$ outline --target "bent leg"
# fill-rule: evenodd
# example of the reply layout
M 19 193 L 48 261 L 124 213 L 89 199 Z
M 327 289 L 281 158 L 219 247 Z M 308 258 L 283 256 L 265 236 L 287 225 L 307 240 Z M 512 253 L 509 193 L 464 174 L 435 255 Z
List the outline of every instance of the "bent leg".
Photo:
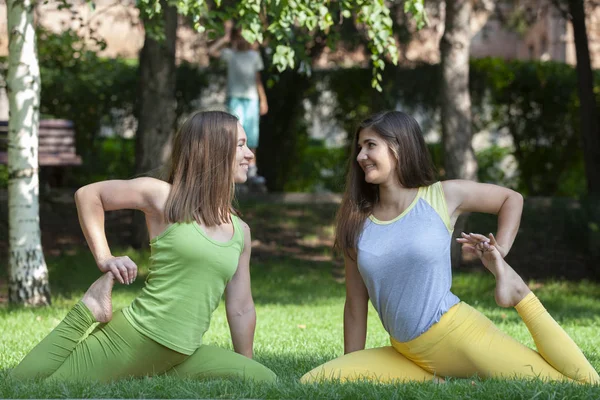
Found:
M 17 379 L 26 379 L 40 377 L 47 377 L 54 373 L 65 361 L 71 354 L 80 341 L 85 338 L 87 332 L 96 321 L 89 309 L 82 302 L 78 302 L 70 311 L 54 330 L 49 334 L 35 347 L 25 357 L 11 372 L 11 376 Z
M 542 357 L 556 369 L 566 376 L 574 380 L 586 383 L 600 383 L 600 377 L 588 361 L 582 352 L 576 344 L 551 316 L 533 293 L 530 293 L 520 302 L 515 307 L 517 311 L 525 323 L 533 338 L 537 348 Z
M 482 378 L 538 378 L 546 380 L 570 380 L 558 371 L 543 358 L 540 354 L 517 341 L 497 328 L 487 317 L 465 303 L 460 303 L 448 311 L 439 321 L 426 332 L 412 341 L 401 343 L 392 340 L 393 346 L 408 358 L 428 371 L 436 373 L 441 376 L 449 376 L 461 378 L 468 378 L 476 375 Z
M 497 248 L 495 239 L 491 233 L 489 239 L 477 234 L 471 234 L 467 235 L 463 233 L 463 238 L 458 241 L 466 244 L 466 248 L 478 255 L 486 268 L 496 277 L 495 297 L 497 304 L 503 307 L 515 307 L 531 333 L 538 350 L 545 361 L 564 376 L 582 383 L 600 383 L 598 374 L 589 363 L 579 348 L 549 314 L 522 279 L 502 257 Z
M 190 356 L 186 360 L 167 371 L 166 375 L 197 379 L 200 378 L 235 378 L 248 379 L 270 383 L 275 381 L 277 377 L 270 369 L 255 361 L 232 351 L 215 346 L 203 345 Z
M 108 382 L 122 378 L 160 374 L 169 369 L 174 365 L 184 360 L 187 356 L 169 349 L 140 333 L 126 320 L 121 311 L 116 313 L 113 319 L 107 324 L 101 325 L 80 343 L 76 347 L 60 367 L 48 379 L 64 381 L 71 380 L 91 380 L 103 382 Z
M 392 346 L 363 350 L 350 353 L 337 358 L 313 369 L 301 378 L 301 383 L 308 383 L 331 380 L 349 381 L 364 380 L 374 381 L 382 383 L 416 381 L 438 381 L 436 377 L 415 364 L 396 351 Z

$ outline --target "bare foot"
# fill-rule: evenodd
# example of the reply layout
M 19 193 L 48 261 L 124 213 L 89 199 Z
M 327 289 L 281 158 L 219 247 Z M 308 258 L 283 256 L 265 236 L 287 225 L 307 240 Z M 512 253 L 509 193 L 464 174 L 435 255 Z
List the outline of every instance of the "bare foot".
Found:
M 498 250 L 493 246 L 486 243 L 480 246 L 483 250 L 477 249 L 477 253 L 484 265 L 496 278 L 495 299 L 497 304 L 502 307 L 514 307 L 531 291 L 522 279 L 502 257 Z
M 111 272 L 107 272 L 101 277 L 93 283 L 84 295 L 82 301 L 92 313 L 96 321 L 103 323 L 108 322 L 112 319 L 112 301 L 111 297 L 114 281 L 114 277 Z

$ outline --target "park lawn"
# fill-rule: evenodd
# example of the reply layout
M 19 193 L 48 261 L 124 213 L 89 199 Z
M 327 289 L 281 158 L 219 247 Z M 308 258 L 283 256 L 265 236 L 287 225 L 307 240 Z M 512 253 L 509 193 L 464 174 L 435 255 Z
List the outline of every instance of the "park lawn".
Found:
M 332 208 L 321 207 L 324 216 L 307 207 L 287 207 L 287 213 L 270 207 L 255 207 L 245 217 L 252 227 L 255 241 L 252 268 L 253 290 L 258 319 L 255 341 L 255 359 L 275 371 L 281 379 L 274 385 L 215 380 L 197 381 L 160 377 L 125 380 L 110 384 L 84 383 L 50 383 L 35 381 L 19 383 L 7 378 L 8 371 L 57 324 L 98 275 L 91 256 L 83 249 L 47 259 L 53 288 L 53 307 L 38 309 L 0 308 L 0 398 L 325 398 L 438 399 L 475 398 L 480 399 L 545 398 L 600 399 L 600 386 L 588 386 L 564 383 L 543 383 L 539 381 L 509 381 L 469 379 L 454 379 L 445 384 L 422 383 L 391 385 L 360 383 L 346 384 L 336 383 L 304 385 L 297 382 L 303 373 L 343 353 L 342 315 L 344 300 L 344 285 L 339 261 L 332 259 L 329 240 L 331 235 L 330 217 Z M 597 282 L 529 282 L 551 313 L 580 346 L 594 367 L 600 371 L 600 286 Z M 484 313 L 505 331 L 532 348 L 533 342 L 515 310 L 496 307 L 493 298 L 494 280 L 482 267 L 481 271 L 455 273 L 453 290 L 458 296 Z M 231 348 L 230 338 L 222 303 L 215 313 L 205 343 Z M 372 307 L 369 316 L 367 347 L 386 346 L 390 343 Z M 133 286 L 115 286 L 113 300 L 117 309 L 127 305 L 141 289 L 144 279 L 139 279 Z M 148 252 L 123 251 L 137 262 L 142 276 L 146 273 Z

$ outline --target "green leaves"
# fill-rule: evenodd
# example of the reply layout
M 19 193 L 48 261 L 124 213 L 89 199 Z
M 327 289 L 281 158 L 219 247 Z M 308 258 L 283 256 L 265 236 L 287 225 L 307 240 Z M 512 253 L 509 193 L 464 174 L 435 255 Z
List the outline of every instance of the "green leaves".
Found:
M 417 24 L 417 28 L 420 29 L 429 23 L 428 22 L 424 6 L 424 0 L 412 0 L 410 1 L 406 1 L 404 5 L 404 12 L 412 14 Z
M 390 16 L 390 11 L 383 0 L 370 1 L 360 2 L 360 9 L 358 13 L 357 21 L 365 26 L 369 40 L 369 48 L 372 54 L 371 59 L 373 63 L 373 76 L 371 81 L 372 87 L 379 91 L 381 91 L 382 72 L 385 64 L 382 58 L 387 56 L 390 60 L 392 64 L 397 65 L 398 59 L 398 50 L 392 30 L 393 22 Z
M 289 67 L 291 69 L 293 69 L 295 65 L 295 53 L 293 49 L 288 46 L 278 45 L 276 47 L 276 51 L 273 57 L 273 62 L 279 72 L 282 72 Z
M 177 7 L 180 14 L 191 18 L 197 31 L 221 32 L 223 21 L 233 19 L 241 29 L 242 36 L 250 43 L 268 41 L 271 47 L 275 48 L 273 59 L 274 65 L 280 72 L 297 65 L 296 57 L 306 58 L 305 50 L 302 46 L 319 32 L 328 33 L 335 20 L 350 19 L 353 15 L 359 28 L 368 39 L 368 45 L 373 63 L 373 73 L 372 86 L 381 92 L 382 73 L 386 59 L 396 65 L 398 61 L 398 51 L 393 31 L 393 21 L 389 9 L 384 0 L 342 0 L 334 2 L 327 0 L 243 0 L 230 3 L 227 7 L 219 0 L 209 4 L 203 0 L 168 0 L 168 4 Z M 407 0 L 404 5 L 405 11 L 412 14 L 419 28 L 423 27 L 427 22 L 423 0 Z M 146 21 L 155 21 L 155 16 L 161 12 L 160 0 L 137 0 L 136 3 Z M 160 36 L 160 30 L 150 27 L 150 31 Z

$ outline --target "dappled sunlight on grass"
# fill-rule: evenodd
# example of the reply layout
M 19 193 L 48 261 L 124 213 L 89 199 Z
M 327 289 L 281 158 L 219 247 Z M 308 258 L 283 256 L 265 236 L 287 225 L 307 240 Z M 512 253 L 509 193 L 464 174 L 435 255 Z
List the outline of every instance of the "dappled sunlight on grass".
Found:
M 336 384 L 300 385 L 297 380 L 310 369 L 343 354 L 343 310 L 346 288 L 335 272 L 340 268 L 332 263 L 310 263 L 286 257 L 252 262 L 252 283 L 257 312 L 257 324 L 255 340 L 255 359 L 278 373 L 281 381 L 273 386 L 224 381 L 174 381 L 170 378 L 133 379 L 108 385 L 50 385 L 33 383 L 26 386 L 0 386 L 2 397 L 162 397 L 222 397 L 226 392 L 231 397 L 352 398 L 357 397 L 398 398 L 402 392 L 406 397 L 429 399 L 435 393 L 436 398 L 451 398 L 472 397 L 474 393 L 487 398 L 508 398 L 529 393 L 533 396 L 541 390 L 548 393 L 562 393 L 564 397 L 581 396 L 594 399 L 593 389 L 561 384 L 543 385 L 538 383 L 467 380 L 452 380 L 449 385 L 416 384 L 404 385 Z M 0 370 L 11 368 L 56 325 L 98 275 L 98 271 L 83 262 L 89 257 L 83 253 L 49 260 L 54 275 L 70 273 L 72 280 L 57 279 L 54 284 L 54 306 L 40 309 L 0 308 Z M 600 369 L 600 356 L 598 296 L 600 285 L 589 282 L 549 282 L 541 284 L 531 282 L 539 296 L 578 344 L 595 367 Z M 454 281 L 455 292 L 490 318 L 504 331 L 530 347 L 535 345 L 515 310 L 498 308 L 493 300 L 494 281 L 492 276 L 483 272 L 456 274 Z M 224 307 L 221 303 L 213 317 L 211 327 L 204 338 L 204 343 L 232 348 Z M 369 311 L 367 348 L 388 346 L 390 341 L 371 305 Z M 115 308 L 126 306 L 142 288 L 142 279 L 130 287 L 116 284 L 114 291 Z M 128 254 L 144 269 L 146 253 L 127 250 Z
M 313 262 L 309 264 L 291 260 L 282 259 L 277 261 L 257 263 L 252 266 L 253 291 L 255 302 L 259 304 L 316 304 L 327 301 L 332 298 L 340 298 L 343 294 L 345 289 L 343 284 L 338 283 L 334 280 L 332 272 L 334 266 L 329 263 L 319 263 Z
M 297 380 L 310 369 L 343 354 L 343 310 L 345 298 L 344 271 L 340 260 L 334 258 L 331 248 L 333 231 L 332 221 L 336 206 L 293 206 L 250 204 L 243 218 L 251 225 L 253 238 L 256 243 L 251 262 L 252 290 L 256 306 L 257 324 L 254 345 L 255 359 L 275 371 L 281 377 L 277 385 L 264 385 L 245 382 L 205 380 L 199 381 L 159 377 L 127 380 L 107 385 L 91 383 L 56 384 L 41 382 L 18 384 L 2 378 L 5 370 L 10 369 L 50 331 L 54 328 L 100 274 L 91 255 L 85 248 L 55 257 L 47 257 L 53 297 L 53 307 L 34 309 L 0 307 L 0 397 L 25 398 L 31 397 L 162 398 L 367 398 L 389 399 L 412 398 L 425 400 L 467 398 L 600 398 L 600 389 L 567 384 L 543 384 L 539 382 L 451 379 L 447 385 L 423 384 L 386 385 L 325 383 L 310 385 L 300 385 Z M 549 280 L 528 282 L 549 311 L 580 346 L 596 370 L 600 368 L 600 284 L 588 281 L 571 282 Z M 501 329 L 526 345 L 534 348 L 534 343 L 525 326 L 514 309 L 502 309 L 494 303 L 494 277 L 482 267 L 454 273 L 453 290 L 461 299 L 481 311 Z M 114 248 L 112 254 L 129 256 L 139 266 L 139 277 L 132 286 L 114 285 L 113 298 L 115 310 L 127 306 L 142 289 L 148 269 L 149 252 Z M 214 313 L 210 329 L 204 337 L 203 342 L 231 349 L 232 345 L 224 307 L 222 302 Z M 373 307 L 369 305 L 367 348 L 389 346 L 389 339 Z

